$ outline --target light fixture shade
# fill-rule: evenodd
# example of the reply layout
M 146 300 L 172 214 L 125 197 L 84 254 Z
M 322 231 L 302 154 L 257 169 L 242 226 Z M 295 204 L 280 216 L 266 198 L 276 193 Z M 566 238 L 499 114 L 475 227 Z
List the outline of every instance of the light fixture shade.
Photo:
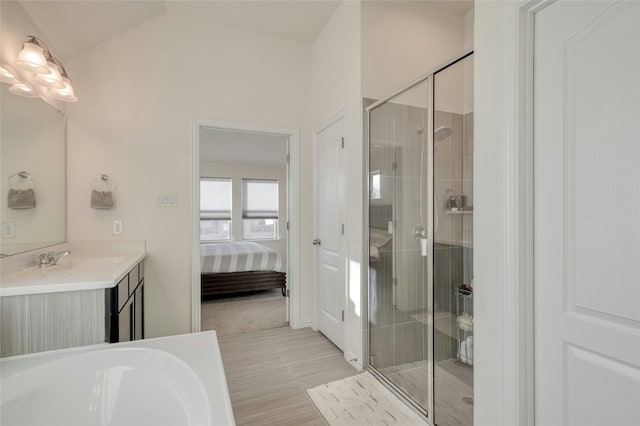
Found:
M 50 72 L 47 65 L 47 61 L 43 53 L 43 49 L 35 43 L 29 41 L 24 43 L 24 46 L 17 59 L 15 65 L 21 68 L 36 73 L 43 74 L 47 74 Z
M 35 77 L 35 81 L 41 85 L 48 88 L 63 89 L 66 87 L 63 81 L 57 64 L 52 61 L 47 61 L 49 72 L 46 74 L 39 74 Z
M 17 83 L 9 87 L 9 91 L 14 94 L 21 96 L 28 97 L 33 97 L 31 98 L 38 97 L 38 96 L 32 89 L 31 87 L 24 83 Z
M 77 97 L 75 96 L 73 88 L 71 85 L 70 80 L 66 77 L 62 77 L 62 81 L 65 87 L 61 89 L 50 89 L 47 94 L 52 98 L 60 101 L 67 102 L 73 102 L 77 101 Z
M 18 78 L 16 73 L 15 72 L 10 66 L 6 65 L 2 65 L 1 67 L 0 65 L 0 81 L 5 82 L 3 83 L 14 84 L 21 83 L 21 82 Z

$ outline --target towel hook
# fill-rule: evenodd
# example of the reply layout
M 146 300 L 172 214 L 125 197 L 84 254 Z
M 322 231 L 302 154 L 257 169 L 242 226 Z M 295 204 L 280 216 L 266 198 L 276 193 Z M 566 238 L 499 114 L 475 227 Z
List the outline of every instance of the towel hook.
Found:
M 113 183 L 108 174 L 102 174 L 95 177 L 92 181 L 92 189 L 100 191 L 112 191 L 114 188 Z
M 27 179 L 32 177 L 31 176 L 28 172 L 24 171 L 20 171 L 15 173 L 8 177 L 11 178 L 17 176 L 18 176 L 23 179 Z
M 9 181 L 9 185 L 11 189 L 26 189 L 30 188 L 33 189 L 33 185 L 34 187 L 32 176 L 28 172 L 24 171 L 19 171 L 9 176 L 8 181 Z M 18 178 L 20 179 L 13 179 Z

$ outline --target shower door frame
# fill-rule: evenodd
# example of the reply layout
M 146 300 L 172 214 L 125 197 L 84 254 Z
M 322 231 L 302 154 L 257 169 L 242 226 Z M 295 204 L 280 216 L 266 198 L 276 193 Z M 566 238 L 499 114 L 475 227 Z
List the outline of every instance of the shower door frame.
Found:
M 474 51 L 470 48 L 451 59 L 428 71 L 425 75 L 403 87 L 399 90 L 379 100 L 365 108 L 363 152 L 363 196 L 364 200 L 363 219 L 363 235 L 364 259 L 367 259 L 366 267 L 362 267 L 364 282 L 363 289 L 366 302 L 366 308 L 363 313 L 366 321 L 366 332 L 363 340 L 364 346 L 363 367 L 368 371 L 411 408 L 433 424 L 434 414 L 434 345 L 433 292 L 434 216 L 433 194 L 434 188 L 434 139 L 434 78 L 436 74 L 457 63 L 473 55 Z M 427 401 L 427 407 L 422 406 L 398 386 L 392 382 L 381 372 L 371 365 L 371 322 L 369 304 L 370 269 L 369 265 L 370 253 L 370 181 L 369 177 L 370 169 L 370 123 L 372 111 L 428 80 L 428 96 L 428 130 L 427 145 L 428 149 L 427 168 L 427 225 L 428 250 L 427 271 L 427 311 L 430 312 L 431 324 L 427 329 L 427 362 L 428 368 Z

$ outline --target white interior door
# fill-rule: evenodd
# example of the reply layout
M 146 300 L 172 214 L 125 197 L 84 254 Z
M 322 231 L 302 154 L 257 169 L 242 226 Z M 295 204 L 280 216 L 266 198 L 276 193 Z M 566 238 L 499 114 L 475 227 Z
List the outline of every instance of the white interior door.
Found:
M 339 348 L 344 349 L 344 315 L 346 295 L 344 232 L 344 212 L 345 192 L 344 169 L 344 119 L 341 117 L 316 133 L 315 182 L 315 223 L 316 268 L 317 300 L 317 328 Z
M 558 1 L 535 14 L 534 100 L 534 189 L 535 395 L 535 418 L 538 425 L 604 425 L 627 426 L 640 424 L 640 65 L 640 1 L 578 2 Z

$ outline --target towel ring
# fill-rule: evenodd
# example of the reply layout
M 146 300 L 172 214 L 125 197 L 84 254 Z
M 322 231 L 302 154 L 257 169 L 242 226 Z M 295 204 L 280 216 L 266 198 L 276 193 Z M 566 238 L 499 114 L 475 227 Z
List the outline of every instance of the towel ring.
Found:
M 28 172 L 24 171 L 20 171 L 9 176 L 8 181 L 10 189 L 19 190 L 34 189 L 34 184 L 32 176 Z
M 105 174 L 101 174 L 103 175 L 98 176 L 92 180 L 92 189 L 98 191 L 104 192 L 113 190 L 113 184 L 109 176 Z

